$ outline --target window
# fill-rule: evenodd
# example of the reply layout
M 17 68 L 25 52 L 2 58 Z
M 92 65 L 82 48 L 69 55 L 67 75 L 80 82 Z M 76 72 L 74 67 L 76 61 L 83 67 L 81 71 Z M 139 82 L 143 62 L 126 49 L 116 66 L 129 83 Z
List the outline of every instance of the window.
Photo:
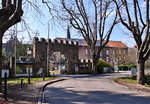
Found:
M 122 50 L 119 50 L 120 55 L 122 52 Z
M 113 54 L 115 54 L 115 50 L 113 50 Z
M 106 50 L 106 55 L 110 54 L 109 53 L 109 50 Z
M 124 50 L 124 54 L 126 54 L 126 50 Z

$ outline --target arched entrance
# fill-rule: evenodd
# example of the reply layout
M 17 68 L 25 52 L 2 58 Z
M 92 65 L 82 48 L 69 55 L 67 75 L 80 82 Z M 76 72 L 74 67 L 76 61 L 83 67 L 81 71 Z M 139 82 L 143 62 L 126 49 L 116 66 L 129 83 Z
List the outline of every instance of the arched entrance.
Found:
M 48 62 L 49 68 L 49 70 L 53 72 L 54 70 L 55 74 L 65 74 L 67 72 L 67 68 L 68 64 L 67 61 L 68 59 L 67 58 L 63 53 L 59 52 L 53 52 L 53 54 L 49 55 L 49 62 L 48 60 L 49 64 Z
M 41 66 L 44 70 L 44 73 L 47 74 L 48 72 L 48 70 L 46 70 L 48 66 L 47 65 L 47 56 L 53 56 L 51 55 L 55 52 L 59 52 L 63 54 L 66 58 L 67 60 L 67 64 L 66 73 L 69 74 L 75 73 L 75 65 L 79 62 L 78 55 L 78 43 L 74 41 L 58 40 L 51 41 L 50 39 L 48 40 L 46 40 L 43 38 L 42 38 L 39 40 L 38 38 L 34 38 L 33 52 L 33 56 L 35 59 L 35 63 L 34 70 L 35 68 L 34 74 L 36 74 L 36 73 L 39 69 Z M 47 53 L 48 46 L 50 47 L 49 48 L 49 52 Z M 49 41 L 49 46 L 48 43 L 48 42 Z

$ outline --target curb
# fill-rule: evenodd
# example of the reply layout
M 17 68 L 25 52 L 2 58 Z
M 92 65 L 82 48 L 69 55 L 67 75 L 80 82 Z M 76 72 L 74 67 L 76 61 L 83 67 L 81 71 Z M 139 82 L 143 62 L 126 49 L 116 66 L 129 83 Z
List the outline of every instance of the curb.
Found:
M 56 79 L 58 80 L 51 81 L 47 83 L 42 87 L 40 91 L 40 95 L 38 99 L 38 103 L 36 104 L 42 104 L 44 99 L 43 100 L 44 96 L 44 90 L 47 86 L 47 85 L 58 82 L 66 80 L 67 79 Z

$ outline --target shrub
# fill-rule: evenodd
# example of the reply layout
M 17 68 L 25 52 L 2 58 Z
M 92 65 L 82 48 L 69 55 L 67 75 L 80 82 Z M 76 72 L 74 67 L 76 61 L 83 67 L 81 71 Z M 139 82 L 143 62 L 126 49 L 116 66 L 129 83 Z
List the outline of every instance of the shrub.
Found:
M 118 66 L 119 70 L 128 71 L 126 70 L 131 70 L 132 67 L 136 67 L 136 64 L 133 64 L 129 65 L 120 65 Z
M 103 60 L 99 60 L 98 64 L 98 68 L 96 69 L 98 69 L 98 73 L 102 73 L 103 72 L 103 68 L 106 67 L 111 67 L 111 65 L 105 61 Z
M 130 71 L 132 67 L 135 67 L 136 69 L 137 65 L 136 64 L 133 64 L 129 65 L 129 67 Z
M 118 66 L 119 70 L 127 71 L 129 67 L 129 65 L 120 65 Z

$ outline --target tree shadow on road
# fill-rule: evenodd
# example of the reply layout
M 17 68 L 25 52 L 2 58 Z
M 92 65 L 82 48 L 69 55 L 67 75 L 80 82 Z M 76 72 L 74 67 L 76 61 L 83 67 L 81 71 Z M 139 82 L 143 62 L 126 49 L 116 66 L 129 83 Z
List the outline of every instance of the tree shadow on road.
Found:
M 33 86 L 31 85 L 24 85 L 24 87 L 21 91 L 20 85 L 12 85 L 8 87 L 8 94 L 9 102 L 7 103 L 11 102 L 11 104 L 33 104 L 37 103 L 38 98 L 39 96 L 40 88 L 31 87 Z
M 146 97 L 138 96 L 127 94 L 116 93 L 107 91 L 95 91 L 97 90 L 89 91 L 83 91 L 77 92 L 79 91 L 75 91 L 71 90 L 74 89 L 69 87 L 67 88 L 56 88 L 52 87 L 50 88 L 46 88 L 44 94 L 44 103 L 57 104 L 150 104 L 150 97 Z

